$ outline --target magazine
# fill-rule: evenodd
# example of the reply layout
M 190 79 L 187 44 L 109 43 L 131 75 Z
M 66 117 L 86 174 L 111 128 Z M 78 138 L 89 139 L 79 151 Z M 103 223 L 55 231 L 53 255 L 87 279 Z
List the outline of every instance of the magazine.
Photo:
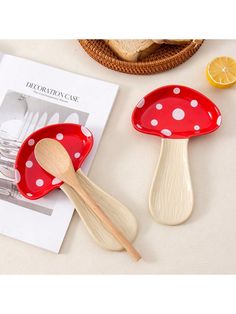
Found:
M 48 250 L 58 253 L 67 230 L 74 210 L 72 204 L 60 190 L 54 191 L 41 199 L 34 201 L 30 201 L 21 196 L 17 189 L 15 181 L 14 166 L 17 150 L 12 143 L 16 141 L 21 143 L 33 132 L 45 126 L 60 123 L 73 123 L 85 125 L 94 134 L 94 145 L 92 150 L 83 165 L 82 170 L 87 174 L 97 149 L 119 87 L 114 84 L 65 71 L 17 57 L 3 54 L 0 57 L 0 233 L 7 236 L 23 241 Z

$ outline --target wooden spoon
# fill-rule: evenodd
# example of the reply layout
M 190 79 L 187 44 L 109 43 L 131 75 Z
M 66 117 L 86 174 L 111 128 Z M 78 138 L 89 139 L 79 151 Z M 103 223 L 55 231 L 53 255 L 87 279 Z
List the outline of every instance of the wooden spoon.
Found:
M 85 203 L 94 213 L 102 222 L 106 228 L 119 242 L 135 261 L 137 261 L 142 257 L 138 252 L 127 239 L 119 229 L 115 226 L 111 220 L 101 209 L 82 187 L 77 177 L 71 160 L 69 155 L 64 147 L 57 141 L 52 139 L 47 138 L 42 140 L 37 143 L 34 150 L 36 159 L 42 168 L 55 177 L 66 183 L 75 190 L 81 198 Z

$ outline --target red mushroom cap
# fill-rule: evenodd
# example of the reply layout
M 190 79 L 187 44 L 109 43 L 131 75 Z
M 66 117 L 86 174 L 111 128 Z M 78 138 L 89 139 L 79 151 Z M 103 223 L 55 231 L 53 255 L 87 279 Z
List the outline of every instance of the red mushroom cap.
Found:
M 23 196 L 31 200 L 41 198 L 53 190 L 60 187 L 63 182 L 62 182 L 48 173 L 43 169 L 41 167 L 36 160 L 34 153 L 35 144 L 43 138 L 51 138 L 59 141 L 67 150 L 72 160 L 75 170 L 79 169 L 92 147 L 93 143 L 93 137 L 91 132 L 83 126 L 76 124 L 64 123 L 66 124 L 57 124 L 48 126 L 37 131 L 30 135 L 23 143 L 18 153 L 15 165 L 16 182 L 19 190 Z
M 165 138 L 178 139 L 182 139 L 205 134 L 212 132 L 220 126 L 221 122 L 221 115 L 219 110 L 213 102 L 205 96 L 197 91 L 188 87 L 176 85 L 169 85 L 157 89 L 153 91 L 140 100 L 133 112 L 132 118 L 132 122 L 135 129 L 141 132 L 159 136 Z

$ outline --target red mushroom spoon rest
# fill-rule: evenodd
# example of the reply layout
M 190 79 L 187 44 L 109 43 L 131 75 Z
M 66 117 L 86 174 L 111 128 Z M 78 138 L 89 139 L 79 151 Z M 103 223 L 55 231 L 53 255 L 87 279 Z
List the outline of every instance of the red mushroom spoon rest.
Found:
M 73 201 L 76 209 L 89 232 L 98 245 L 109 250 L 122 250 L 123 248 L 120 244 L 114 237 L 104 226 L 91 209 L 69 185 L 60 181 L 42 169 L 36 160 L 34 152 L 35 146 L 41 139 L 46 138 L 56 139 L 66 148 L 72 160 L 74 168 L 78 170 L 76 174 L 82 188 L 93 197 L 93 198 L 111 220 L 123 233 L 129 241 L 134 241 L 137 233 L 137 223 L 135 218 L 128 208 L 106 193 L 92 182 L 85 176 L 80 168 L 83 162 L 91 150 L 93 143 L 93 138 L 91 132 L 83 126 L 72 124 L 59 124 L 46 127 L 37 131 L 29 136 L 22 145 L 17 157 L 15 166 L 16 170 L 16 178 L 19 191 L 27 198 L 33 200 L 44 196 L 54 189 L 59 188 Z
M 67 150 L 72 159 L 73 164 L 75 169 L 79 169 L 92 148 L 93 144 L 93 137 L 90 131 L 84 127 L 79 125 L 65 123 L 67 124 L 57 124 L 48 126 L 38 130 L 29 136 L 23 143 L 18 153 L 16 160 L 15 167 L 17 186 L 22 195 L 27 198 L 33 200 L 40 198 L 46 195 L 51 191 L 55 189 L 60 188 L 63 183 L 59 180 L 51 175 L 43 169 L 36 160 L 34 150 L 35 146 L 41 139 L 48 138 L 54 139 L 61 143 Z M 56 158 L 53 155 L 52 158 Z
M 152 215 L 155 220 L 160 223 L 170 225 L 177 225 L 187 220 L 192 212 L 193 204 L 193 194 L 188 162 L 188 156 L 187 147 L 189 138 L 209 133 L 214 131 L 221 125 L 221 116 L 219 110 L 212 101 L 202 94 L 195 90 L 184 86 L 171 85 L 159 88 L 146 95 L 137 105 L 133 112 L 132 121 L 134 128 L 140 132 L 160 136 L 162 140 L 161 152 L 151 188 L 149 200 L 149 208 Z

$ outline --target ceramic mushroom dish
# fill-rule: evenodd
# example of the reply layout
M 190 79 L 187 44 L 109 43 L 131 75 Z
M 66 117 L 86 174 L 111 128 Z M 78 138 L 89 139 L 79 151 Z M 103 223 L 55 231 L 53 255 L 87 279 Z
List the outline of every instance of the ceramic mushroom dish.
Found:
M 135 217 L 129 209 L 97 186 L 82 173 L 81 167 L 93 146 L 93 135 L 87 128 L 82 125 L 67 123 L 46 126 L 33 133 L 25 140 L 21 146 L 16 159 L 15 168 L 17 186 L 21 194 L 28 199 L 33 200 L 43 197 L 53 190 L 59 188 L 63 191 L 73 204 L 89 233 L 98 245 L 106 249 L 114 251 L 119 251 L 126 249 L 135 260 L 139 260 L 141 256 L 133 247 L 131 243 L 134 241 L 137 233 L 137 222 Z M 70 160 L 70 164 L 77 172 L 75 175 L 78 186 L 81 193 L 78 192 L 65 182 L 60 180 L 50 172 L 51 168 L 58 169 L 65 164 L 65 160 L 58 155 L 58 146 Z M 41 153 L 42 157 L 47 159 L 46 164 L 47 171 L 40 164 L 37 158 L 39 154 L 37 148 L 44 143 L 48 143 Z M 100 215 L 99 217 L 94 210 L 95 205 L 98 210 Z M 108 224 L 104 223 L 100 216 L 105 217 Z M 66 161 L 66 168 L 69 166 Z M 117 238 L 117 232 L 119 233 Z
M 35 132 L 25 140 L 21 147 L 16 160 L 15 166 L 16 180 L 18 189 L 23 196 L 32 200 L 40 198 L 44 196 L 53 190 L 61 187 L 63 183 L 42 169 L 36 160 L 34 152 L 35 144 L 43 138 L 48 138 L 55 139 L 61 143 L 67 150 L 71 157 L 74 166 L 76 170 L 80 168 L 83 162 L 91 150 L 93 143 L 93 137 L 90 131 L 83 126 L 74 124 L 65 123 L 63 124 L 57 124 L 48 126 Z
M 149 202 L 149 208 L 152 215 L 155 220 L 160 223 L 170 225 L 176 225 L 186 221 L 192 212 L 193 204 L 193 194 L 188 162 L 188 155 L 187 148 L 188 142 L 191 137 L 202 135 L 215 131 L 221 125 L 221 115 L 219 110 L 213 102 L 201 93 L 188 87 L 175 85 L 170 85 L 159 88 L 153 91 L 140 100 L 133 112 L 132 119 L 133 126 L 137 131 L 161 137 L 162 141 L 161 151 L 159 160 L 151 187 Z

